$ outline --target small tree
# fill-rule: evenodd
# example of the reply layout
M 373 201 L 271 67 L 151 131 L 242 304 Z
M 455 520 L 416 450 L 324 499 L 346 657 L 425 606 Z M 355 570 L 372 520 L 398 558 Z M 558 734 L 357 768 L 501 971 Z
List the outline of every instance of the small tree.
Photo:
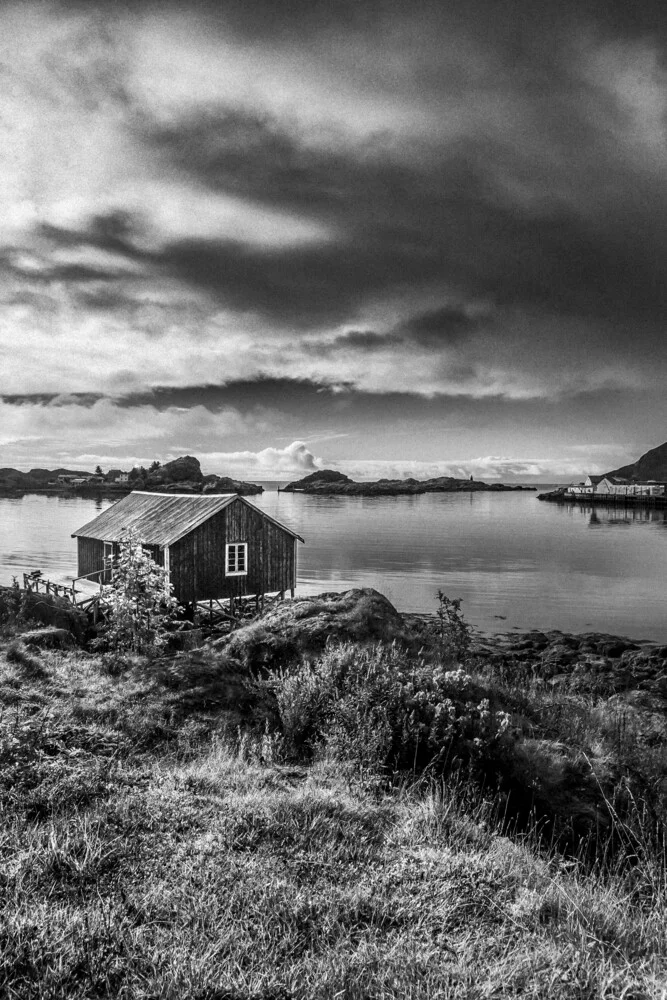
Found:
M 461 598 L 451 599 L 439 589 L 437 611 L 439 638 L 442 651 L 450 651 L 459 661 L 464 662 L 468 658 L 472 641 L 472 627 L 465 621 L 461 608 Z
M 121 540 L 119 554 L 113 565 L 111 582 L 103 587 L 101 599 L 107 618 L 102 639 L 114 649 L 150 654 L 158 651 L 166 644 L 167 638 L 166 632 L 168 623 L 175 615 L 178 605 L 173 595 L 167 572 L 157 564 L 149 553 L 145 551 L 135 533 L 130 532 Z

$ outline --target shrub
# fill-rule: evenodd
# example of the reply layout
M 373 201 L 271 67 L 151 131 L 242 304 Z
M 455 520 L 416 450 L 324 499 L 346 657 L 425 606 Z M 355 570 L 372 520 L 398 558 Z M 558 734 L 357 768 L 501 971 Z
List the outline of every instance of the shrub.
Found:
M 143 548 L 135 534 L 130 533 L 121 541 L 119 555 L 113 567 L 111 583 L 103 587 L 101 602 L 106 621 L 101 638 L 97 643 L 106 645 L 112 649 L 151 654 L 163 648 L 167 642 L 167 625 L 174 616 L 178 606 L 166 573 Z
M 15 576 L 11 587 L 4 587 L 0 588 L 0 625 L 15 625 L 20 616 L 22 611 L 22 591 Z
M 469 657 L 472 638 L 472 627 L 465 621 L 461 609 L 461 598 L 451 599 L 439 590 L 438 595 L 438 607 L 436 613 L 438 624 L 438 637 L 442 653 L 449 653 L 460 662 L 464 662 Z
M 321 657 L 282 674 L 273 682 L 286 748 L 294 758 L 311 757 L 318 752 L 362 770 L 401 771 L 441 771 L 477 760 L 493 744 L 510 739 L 508 718 L 463 669 L 449 670 L 411 657 L 395 644 L 360 647 L 350 643 L 327 649 Z

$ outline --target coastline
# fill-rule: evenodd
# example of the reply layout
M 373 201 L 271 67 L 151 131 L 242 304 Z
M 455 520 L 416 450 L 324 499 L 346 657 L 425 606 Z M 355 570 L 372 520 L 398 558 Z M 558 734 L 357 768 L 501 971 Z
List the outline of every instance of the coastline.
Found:
M 562 488 L 542 494 L 538 494 L 537 499 L 541 501 L 565 505 L 569 504 L 581 506 L 606 506 L 636 508 L 667 509 L 667 496 L 639 496 L 615 494 L 590 494 L 578 496 L 566 494 Z

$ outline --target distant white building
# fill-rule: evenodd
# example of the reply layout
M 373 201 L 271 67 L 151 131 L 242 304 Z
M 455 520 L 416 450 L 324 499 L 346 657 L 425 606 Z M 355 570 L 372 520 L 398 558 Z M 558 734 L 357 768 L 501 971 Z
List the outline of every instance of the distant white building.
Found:
M 665 491 L 665 485 L 657 482 L 634 482 L 618 477 L 604 477 L 597 486 L 595 492 L 598 494 L 605 494 L 621 496 L 657 496 L 664 495 Z
M 129 480 L 129 473 L 118 469 L 111 469 L 107 474 L 106 479 L 108 482 L 115 483 L 127 483 Z
M 665 483 L 659 483 L 655 481 L 640 482 L 632 481 L 622 477 L 610 476 L 588 476 L 584 482 L 568 486 L 566 494 L 575 497 L 598 496 L 600 495 L 638 497 L 644 496 L 648 497 L 665 495 Z

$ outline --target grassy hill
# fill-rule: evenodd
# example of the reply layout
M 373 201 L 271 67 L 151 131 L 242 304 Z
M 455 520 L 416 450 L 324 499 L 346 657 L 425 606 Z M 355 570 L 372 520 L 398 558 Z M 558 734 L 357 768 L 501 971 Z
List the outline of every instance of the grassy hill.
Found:
M 660 481 L 667 481 L 667 442 L 657 447 L 648 451 L 635 462 L 613 471 L 607 475 L 616 476 L 628 479 L 635 479 L 641 481 L 653 480 Z
M 269 686 L 255 684 L 239 663 L 214 650 L 155 660 L 81 651 L 37 651 L 14 639 L 7 623 L 0 656 L 0 804 L 3 813 L 0 928 L 0 995 L 9 999 L 110 997 L 209 1000 L 402 997 L 658 998 L 667 981 L 667 884 L 660 832 L 663 816 L 628 801 L 594 842 L 577 851 L 558 847 L 554 824 L 507 815 L 509 798 L 479 781 L 472 768 L 421 767 L 388 773 L 368 744 L 375 694 L 362 709 L 362 692 L 349 681 L 337 715 L 318 728 L 313 705 L 325 706 L 324 687 L 354 663 L 368 679 L 412 671 L 415 699 L 420 701 L 419 669 L 438 669 L 437 656 L 444 657 L 448 683 L 481 687 L 504 701 L 516 733 L 513 744 L 540 762 L 529 780 L 579 800 L 585 757 L 594 762 L 601 789 L 619 762 L 660 769 L 664 747 L 657 736 L 650 747 L 621 725 L 606 700 L 555 692 L 536 677 L 499 677 L 485 662 L 469 663 L 464 674 L 437 648 L 428 666 L 421 650 L 345 645 Z M 299 744 L 308 727 L 322 737 Z

